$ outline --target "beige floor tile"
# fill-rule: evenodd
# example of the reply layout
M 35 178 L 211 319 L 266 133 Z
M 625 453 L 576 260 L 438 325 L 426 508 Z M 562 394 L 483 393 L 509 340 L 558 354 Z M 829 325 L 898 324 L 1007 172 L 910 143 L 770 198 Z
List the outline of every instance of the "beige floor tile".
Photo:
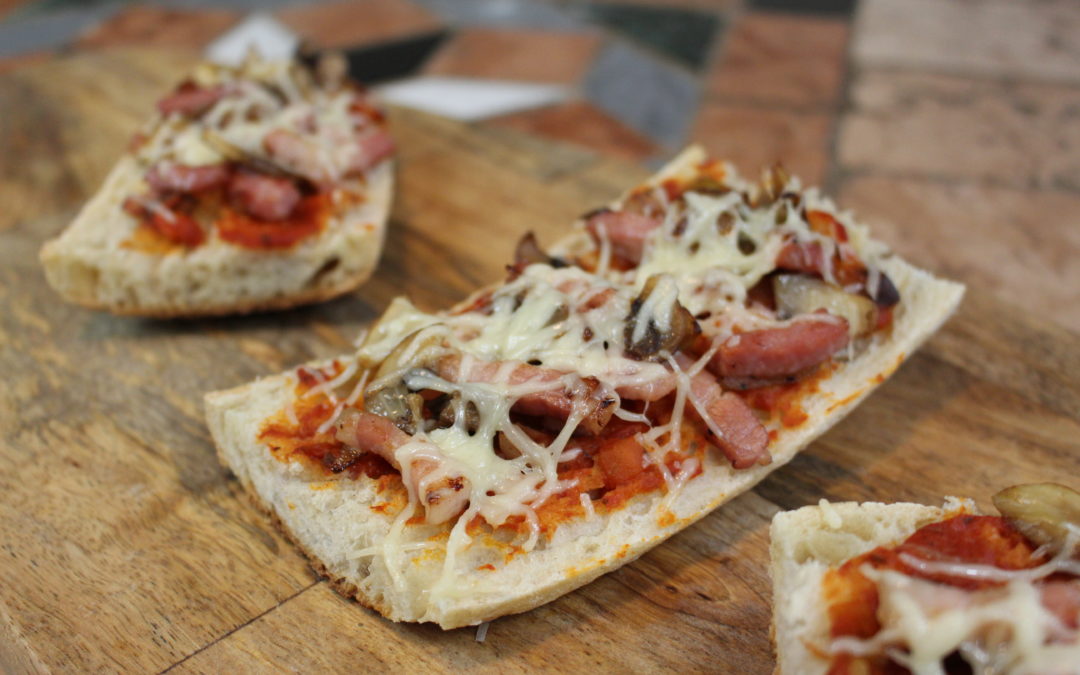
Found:
M 658 152 L 659 148 L 648 139 L 585 101 L 573 101 L 567 103 L 535 110 L 526 111 L 491 120 L 490 124 L 514 129 L 535 135 L 572 143 L 612 156 L 641 161 Z
M 1031 191 L 987 187 L 972 183 L 944 184 L 924 180 L 859 177 L 845 181 L 837 198 L 841 207 L 853 209 L 860 220 L 872 226 L 876 235 L 913 263 L 991 292 L 1009 302 L 1040 313 L 1071 329 L 1080 330 L 1080 264 L 1080 230 L 1075 219 L 1080 212 L 1080 195 L 1049 191 Z
M 899 66 L 998 76 L 1045 78 L 1080 82 L 1080 3 L 1070 0 L 863 0 L 860 4 L 853 49 L 856 64 L 864 66 Z
M 1021 187 L 1048 187 L 1080 190 L 1080 89 L 1050 85 L 1010 84 L 965 78 L 877 70 L 860 76 L 852 87 L 852 111 L 841 120 L 838 159 L 845 169 L 867 169 L 912 174 L 987 179 Z
M 707 79 L 707 93 L 711 95 L 797 106 L 828 106 L 838 101 L 844 71 L 849 28 L 846 20 L 771 13 L 752 13 L 740 17 L 730 31 L 719 57 Z
M 732 161 L 747 176 L 756 177 L 762 169 L 780 161 L 788 170 L 802 178 L 804 185 L 820 185 L 824 179 L 827 166 L 827 150 L 831 116 L 823 113 L 805 113 L 767 109 L 753 106 L 706 103 L 701 107 L 691 135 L 691 141 L 702 143 L 712 155 Z
M 557 83 L 576 83 L 583 77 L 594 57 L 602 39 L 598 33 L 569 33 L 534 30 L 474 28 L 461 30 L 434 55 L 425 70 L 430 74 Z
M 347 1 L 290 7 L 279 12 L 276 17 L 299 34 L 321 47 L 332 48 L 350 47 L 365 44 L 382 42 L 439 29 L 442 24 L 433 14 L 408 0 L 365 0 L 361 2 Z

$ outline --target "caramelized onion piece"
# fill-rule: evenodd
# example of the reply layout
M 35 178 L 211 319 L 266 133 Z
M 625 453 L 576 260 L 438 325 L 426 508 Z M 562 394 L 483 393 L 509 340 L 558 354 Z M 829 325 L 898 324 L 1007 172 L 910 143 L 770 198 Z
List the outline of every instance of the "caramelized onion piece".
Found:
M 1068 487 L 1054 483 L 1037 483 L 1012 486 L 999 492 L 991 498 L 1001 515 L 1034 543 L 1051 547 L 1057 552 L 1065 545 L 1069 532 L 1069 526 L 1080 532 L 1080 493 Z
M 664 275 L 652 275 L 646 282 L 640 294 L 633 300 L 624 330 L 624 336 L 627 352 L 632 356 L 639 359 L 655 358 L 662 350 L 672 354 L 682 346 L 686 345 L 701 332 L 700 326 L 690 312 L 675 299 L 670 304 L 669 315 L 665 317 L 656 317 L 653 313 L 653 294 L 659 292 L 677 292 L 677 288 L 673 289 L 674 281 Z M 650 312 L 646 316 L 642 316 L 644 308 L 649 308 Z M 647 322 L 643 329 L 638 330 L 642 320 Z M 660 323 L 666 327 L 657 326 L 656 318 L 661 318 Z M 667 281 L 661 289 L 661 283 L 666 277 Z

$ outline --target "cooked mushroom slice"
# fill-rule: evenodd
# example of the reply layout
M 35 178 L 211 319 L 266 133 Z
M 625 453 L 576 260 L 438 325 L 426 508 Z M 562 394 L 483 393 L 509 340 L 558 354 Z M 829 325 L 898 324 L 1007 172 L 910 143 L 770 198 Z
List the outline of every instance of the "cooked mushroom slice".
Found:
M 773 289 L 777 309 L 782 319 L 823 309 L 833 315 L 847 319 L 852 337 L 870 333 L 876 324 L 878 310 L 874 302 L 864 295 L 851 293 L 817 278 L 800 274 L 781 274 L 773 277 Z
M 785 188 L 790 180 L 790 176 L 784 168 L 779 163 L 772 167 L 763 171 L 762 176 L 756 196 L 754 206 L 760 207 L 772 205 L 783 194 Z
M 395 347 L 380 364 L 371 383 L 364 392 L 364 409 L 389 419 L 403 431 L 411 435 L 416 433 L 422 420 L 421 412 L 423 404 L 422 397 L 407 386 L 406 379 L 417 372 L 426 372 L 422 368 L 433 356 L 441 345 L 446 331 L 444 326 L 436 325 L 415 331 Z
M 480 422 L 479 410 L 471 400 L 463 403 L 460 392 L 455 392 L 451 395 L 444 397 L 438 417 L 437 427 L 445 428 L 459 424 L 471 435 L 479 428 Z
M 548 255 L 540 246 L 534 232 L 529 231 L 519 240 L 515 249 L 514 262 L 509 268 L 511 281 L 516 278 L 531 264 L 547 264 L 554 268 L 561 268 L 566 266 L 566 262 L 560 258 Z
M 364 399 L 364 407 L 366 411 L 379 415 L 392 421 L 400 429 L 411 436 L 418 432 L 418 425 L 422 419 L 422 412 L 423 400 L 420 395 L 409 391 L 402 379 L 395 383 L 366 393 Z
M 673 353 L 698 335 L 701 329 L 691 313 L 678 302 L 678 287 L 670 275 L 652 275 L 646 282 L 640 294 L 633 301 L 624 328 L 624 339 L 627 352 L 635 358 L 644 359 L 654 358 L 663 351 Z
M 891 280 L 884 272 L 879 272 L 879 276 L 876 289 L 874 289 L 871 295 L 869 287 L 867 290 L 876 304 L 880 307 L 892 307 L 899 303 L 900 299 L 900 294 L 894 283 Z
M 1080 541 L 1076 540 L 1080 532 L 1080 493 L 1068 487 L 1054 483 L 1040 483 L 1013 486 L 1000 491 L 992 497 L 993 504 L 1003 516 L 1033 542 L 1050 547 L 1059 552 L 1068 540 L 1070 528 L 1074 534 L 1072 542 L 1074 550 L 1080 550 Z

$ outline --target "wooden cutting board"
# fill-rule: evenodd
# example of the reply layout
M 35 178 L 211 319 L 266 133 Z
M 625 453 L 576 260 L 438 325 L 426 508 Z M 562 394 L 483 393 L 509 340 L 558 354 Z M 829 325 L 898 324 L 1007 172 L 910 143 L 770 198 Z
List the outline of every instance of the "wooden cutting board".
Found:
M 189 57 L 156 53 L 114 52 L 54 60 L 0 77 L 0 512 L 0 669 L 112 671 L 343 670 L 512 671 L 532 670 L 768 672 L 772 669 L 767 527 L 773 513 L 820 500 L 912 500 L 937 504 L 948 494 L 975 496 L 984 507 L 993 491 L 1016 482 L 1052 479 L 1076 484 L 1080 458 L 1080 337 L 971 289 L 960 314 L 845 421 L 765 482 L 630 565 L 540 609 L 494 622 L 482 644 L 473 628 L 444 632 L 432 626 L 393 624 L 331 591 L 287 541 L 244 498 L 235 480 L 218 464 L 201 413 L 201 394 L 349 349 L 351 339 L 397 294 L 406 293 L 426 309 L 446 306 L 476 286 L 499 278 L 517 237 L 530 227 L 551 242 L 579 213 L 606 202 L 647 172 L 578 150 L 401 110 L 391 116 L 401 149 L 398 192 L 383 261 L 373 281 L 346 298 L 304 310 L 210 321 L 166 322 L 118 318 L 62 304 L 46 285 L 35 254 L 97 186 L 154 99 L 176 79 Z

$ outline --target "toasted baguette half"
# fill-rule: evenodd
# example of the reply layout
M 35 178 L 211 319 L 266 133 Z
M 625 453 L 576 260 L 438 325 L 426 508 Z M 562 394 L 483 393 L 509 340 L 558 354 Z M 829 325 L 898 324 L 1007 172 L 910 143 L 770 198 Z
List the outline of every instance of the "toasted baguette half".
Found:
M 393 192 L 393 163 L 384 162 L 370 173 L 366 182 L 352 181 L 343 187 L 364 192 L 365 201 L 333 213 L 324 230 L 291 248 L 279 250 L 252 250 L 221 241 L 216 235 L 195 249 L 152 253 L 122 246 L 139 224 L 121 208 L 126 197 L 141 189 L 142 178 L 135 161 L 126 156 L 114 167 L 99 190 L 60 236 L 46 243 L 39 254 L 49 284 L 69 302 L 117 314 L 165 318 L 233 314 L 282 309 L 328 300 L 353 289 L 369 278 L 378 263 Z
M 655 492 L 639 495 L 619 509 L 566 522 L 530 552 L 510 555 L 496 536 L 477 536 L 449 568 L 454 580 L 450 592 L 430 592 L 444 581 L 448 526 L 410 525 L 400 541 L 386 543 L 395 517 L 406 501 L 399 482 L 398 499 L 389 499 L 377 480 L 367 478 L 328 480 L 296 463 L 279 462 L 258 438 L 265 421 L 286 407 L 295 394 L 295 378 L 285 373 L 232 389 L 206 395 L 206 417 L 220 456 L 263 509 L 273 515 L 284 530 L 341 592 L 395 621 L 435 622 L 446 629 L 475 624 L 541 605 L 627 563 L 746 490 L 789 461 L 812 440 L 837 423 L 947 319 L 961 299 L 964 286 L 935 277 L 892 256 L 881 264 L 904 298 L 895 315 L 893 329 L 872 338 L 870 346 L 818 383 L 818 394 L 803 401 L 808 420 L 797 427 L 781 429 L 769 447 L 773 460 L 769 465 L 736 470 L 716 453 L 706 453 L 702 473 L 672 493 Z M 699 150 L 679 156 L 659 177 L 700 160 Z M 581 238 L 575 233 L 558 249 L 570 250 Z M 389 548 L 397 553 L 389 557 L 381 554 Z
M 253 54 L 238 68 L 203 63 L 163 99 L 94 195 L 64 232 L 44 245 L 39 255 L 48 281 L 67 301 L 113 313 L 167 318 L 241 313 L 284 308 L 329 299 L 353 289 L 371 275 L 379 258 L 393 190 L 392 142 L 382 129 L 384 118 L 360 87 L 345 78 L 343 60 L 330 54 L 314 67 L 295 61 L 265 61 Z M 364 138 L 384 138 L 380 151 L 360 149 Z M 304 201 L 303 194 L 318 195 L 316 202 Z M 221 236 L 227 222 L 232 236 Z M 368 162 L 355 161 L 367 152 Z

